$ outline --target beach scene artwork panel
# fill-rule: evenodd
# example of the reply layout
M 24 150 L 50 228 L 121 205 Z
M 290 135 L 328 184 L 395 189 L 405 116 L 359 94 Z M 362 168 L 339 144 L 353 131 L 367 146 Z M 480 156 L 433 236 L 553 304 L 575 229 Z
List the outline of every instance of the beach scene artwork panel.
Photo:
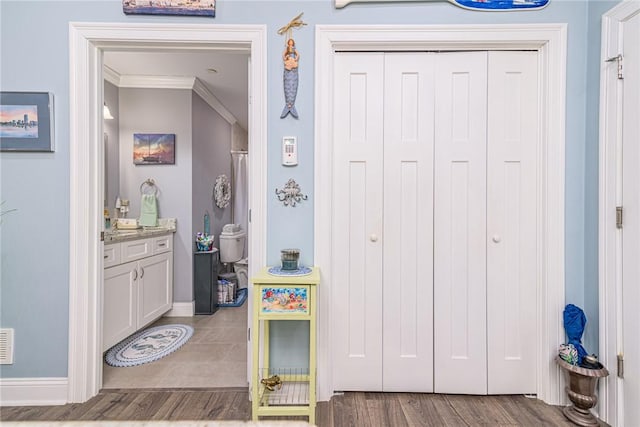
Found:
M 200 16 L 215 17 L 215 0 L 123 0 L 123 13 L 128 14 L 161 15 L 177 15 Z
M 308 296 L 306 287 L 267 287 L 262 289 L 261 299 L 262 303 L 261 309 L 263 313 L 308 313 Z
M 24 138 L 29 139 L 38 138 L 38 112 L 37 105 L 0 105 L 0 138 Z
M 175 134 L 164 134 L 136 133 L 134 136 L 133 161 L 135 165 L 147 165 L 170 164 L 175 164 Z

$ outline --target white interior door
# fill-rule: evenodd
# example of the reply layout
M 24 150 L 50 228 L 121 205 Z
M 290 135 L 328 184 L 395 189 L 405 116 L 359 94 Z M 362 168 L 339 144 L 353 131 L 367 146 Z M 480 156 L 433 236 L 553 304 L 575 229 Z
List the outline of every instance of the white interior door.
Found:
M 435 54 L 423 53 L 386 53 L 385 57 L 384 124 L 384 188 L 383 321 L 383 391 L 433 392 L 433 208 L 434 78 Z
M 636 15 L 623 24 L 624 89 L 622 119 L 623 194 L 624 222 L 622 233 L 623 248 L 622 263 L 622 349 L 624 356 L 623 402 L 623 426 L 635 426 L 640 425 L 640 354 L 640 279 L 640 128 L 640 46 L 640 13 Z
M 436 73 L 435 187 L 434 240 L 434 392 L 442 393 L 487 394 L 486 274 L 486 206 L 487 188 L 486 184 L 487 108 L 487 52 L 458 52 L 438 54 Z
M 334 390 L 382 390 L 382 343 L 383 213 L 383 101 L 383 75 L 384 53 L 363 54 L 337 54 L 335 58 L 334 119 L 333 205 L 332 265 L 335 279 L 332 311 L 334 382 Z
M 536 353 L 536 288 L 537 202 L 536 167 L 538 134 L 537 52 L 504 52 L 489 52 L 488 94 L 487 211 L 487 316 L 488 394 L 536 393 L 535 357 Z

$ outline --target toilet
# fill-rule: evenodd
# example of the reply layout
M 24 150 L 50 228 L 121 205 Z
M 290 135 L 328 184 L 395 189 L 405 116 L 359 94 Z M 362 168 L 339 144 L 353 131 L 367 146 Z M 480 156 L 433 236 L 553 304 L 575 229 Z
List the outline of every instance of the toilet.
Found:
M 244 258 L 234 263 L 234 272 L 236 273 L 238 282 L 238 288 L 246 288 L 248 284 L 248 258 Z
M 242 268 L 242 264 L 240 262 L 243 256 L 246 234 L 238 224 L 228 224 L 223 226 L 223 229 L 220 235 L 219 241 L 220 247 L 220 261 L 225 264 L 233 264 L 235 272 L 237 272 L 235 263 L 241 264 L 237 268 Z M 241 273 L 238 273 L 239 287 L 245 287 L 246 287 L 246 261 L 244 265 L 245 270 L 244 274 L 245 278 L 245 282 L 243 286 L 240 277 Z

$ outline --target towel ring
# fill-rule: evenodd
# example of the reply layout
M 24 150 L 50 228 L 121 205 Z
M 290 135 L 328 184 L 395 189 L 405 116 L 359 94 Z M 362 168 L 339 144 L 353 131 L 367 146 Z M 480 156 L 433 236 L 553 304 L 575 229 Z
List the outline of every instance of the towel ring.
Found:
M 140 186 L 140 190 L 141 194 L 145 195 L 157 195 L 158 190 L 153 179 L 146 179 Z

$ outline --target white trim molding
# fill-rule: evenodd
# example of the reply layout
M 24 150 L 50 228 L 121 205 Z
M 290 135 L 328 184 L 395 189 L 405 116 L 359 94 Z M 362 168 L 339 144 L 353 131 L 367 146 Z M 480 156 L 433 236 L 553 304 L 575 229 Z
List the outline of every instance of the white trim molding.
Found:
M 237 121 L 234 115 L 230 112 L 224 106 L 198 78 L 195 79 L 193 86 L 193 90 L 209 105 L 223 117 L 230 125 L 234 125 Z
M 174 302 L 171 310 L 163 315 L 163 317 L 193 317 L 195 313 L 194 306 L 194 301 L 190 302 L 186 302 L 176 303 Z
M 212 108 L 217 112 L 231 125 L 238 121 L 235 117 L 197 77 L 157 76 L 121 75 L 114 70 L 107 66 L 103 66 L 103 78 L 119 88 L 137 88 L 160 89 L 181 89 L 192 90 L 197 94 Z
M 333 93 L 333 59 L 336 51 L 497 50 L 536 50 L 539 54 L 541 132 L 539 136 L 539 216 L 537 270 L 538 284 L 538 326 L 536 366 L 537 372 L 537 398 L 551 404 L 558 404 L 562 401 L 564 380 L 554 361 L 559 344 L 565 341 L 561 316 L 565 300 L 564 256 L 565 250 L 565 116 L 567 24 L 518 24 L 514 25 L 492 25 L 362 26 L 316 25 L 315 66 L 315 193 L 314 254 L 315 264 L 320 267 L 323 286 L 319 289 L 318 338 L 318 395 L 320 400 L 328 400 L 334 392 L 330 351 L 331 345 L 331 309 L 330 298 L 334 279 L 331 268 L 332 191 L 331 186 L 333 121 L 332 117 Z
M 68 377 L 68 402 L 84 402 L 97 394 L 102 384 L 102 320 L 103 244 L 98 239 L 103 226 L 101 219 L 103 204 L 102 194 L 104 175 L 101 144 L 103 132 L 102 116 L 104 67 L 103 52 L 109 50 L 193 49 L 230 50 L 244 49 L 250 53 L 249 83 L 251 88 L 251 98 L 249 104 L 249 145 L 251 152 L 248 163 L 249 181 L 249 205 L 252 213 L 249 228 L 249 276 L 254 275 L 266 259 L 267 129 L 267 65 L 266 25 L 161 24 L 155 23 L 86 23 L 70 22 L 69 26 L 70 60 L 70 225 L 69 332 Z
M 68 383 L 67 378 L 0 378 L 0 406 L 45 406 L 62 405 L 67 403 L 67 391 Z
M 622 26 L 624 22 L 640 12 L 640 1 L 623 1 L 604 14 L 602 18 L 600 77 L 599 155 L 599 324 L 599 351 L 601 362 L 610 369 L 617 365 L 617 355 L 622 347 L 619 336 L 622 301 L 621 264 L 622 260 L 622 232 L 616 228 L 616 206 L 621 205 L 621 167 L 622 143 L 621 136 L 623 84 L 618 77 L 617 63 L 605 61 L 622 53 Z M 599 382 L 599 413 L 602 420 L 613 426 L 619 425 L 623 422 L 619 402 L 622 398 L 622 380 L 613 373 Z

